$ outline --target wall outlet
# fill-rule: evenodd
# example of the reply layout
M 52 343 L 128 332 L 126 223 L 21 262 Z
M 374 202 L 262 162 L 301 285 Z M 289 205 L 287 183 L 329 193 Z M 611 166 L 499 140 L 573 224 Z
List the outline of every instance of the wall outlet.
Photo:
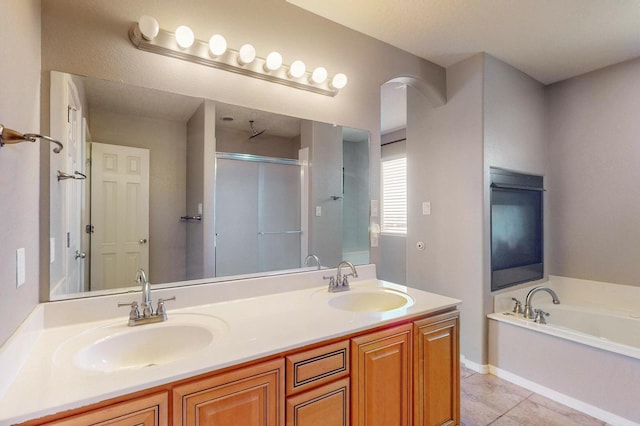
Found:
M 18 288 L 25 283 L 26 279 L 26 257 L 25 248 L 20 248 L 16 250 L 16 288 Z
M 320 206 L 316 206 L 315 209 L 315 216 L 317 217 L 321 217 L 322 215 L 322 207 Z

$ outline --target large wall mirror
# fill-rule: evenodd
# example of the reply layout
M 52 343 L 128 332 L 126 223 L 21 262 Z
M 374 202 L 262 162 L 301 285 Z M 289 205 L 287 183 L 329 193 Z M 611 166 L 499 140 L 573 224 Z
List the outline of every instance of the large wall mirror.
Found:
M 291 272 L 316 265 L 315 260 L 304 265 L 315 254 L 323 267 L 335 267 L 342 258 L 357 264 L 369 263 L 369 135 L 366 131 L 305 120 L 223 103 L 53 71 L 51 75 L 51 132 L 65 141 L 64 155 L 50 156 L 50 300 L 131 290 L 138 267 L 146 270 L 152 284 L 170 283 L 175 285 L 233 279 L 241 276 Z

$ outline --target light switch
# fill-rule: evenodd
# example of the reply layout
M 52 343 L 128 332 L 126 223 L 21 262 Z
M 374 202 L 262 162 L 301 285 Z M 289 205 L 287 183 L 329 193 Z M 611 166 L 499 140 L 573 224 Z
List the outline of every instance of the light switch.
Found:
M 378 200 L 370 200 L 370 216 L 373 217 L 378 217 L 379 213 L 379 204 Z
M 25 252 L 25 248 L 21 248 L 16 250 L 16 288 L 17 288 L 24 284 L 26 280 L 26 267 L 25 263 L 26 263 L 25 259 L 26 255 Z
M 315 211 L 316 218 L 317 217 L 321 217 L 322 215 L 322 207 L 320 206 L 316 206 Z
M 430 202 L 423 202 L 422 205 L 422 214 L 425 215 L 430 215 L 431 213 L 431 209 Z

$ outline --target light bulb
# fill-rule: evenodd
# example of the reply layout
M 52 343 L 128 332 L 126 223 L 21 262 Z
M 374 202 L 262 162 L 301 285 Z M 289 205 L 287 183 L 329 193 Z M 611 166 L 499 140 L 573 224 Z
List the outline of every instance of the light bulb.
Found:
M 241 65 L 249 64 L 255 59 L 256 53 L 255 48 L 250 44 L 244 44 L 239 51 L 239 55 L 238 60 Z
M 148 15 L 144 15 L 139 18 L 138 25 L 140 32 L 144 39 L 150 41 L 154 39 L 158 35 L 159 31 L 159 25 L 158 21 L 154 18 Z
M 282 57 L 280 53 L 274 51 L 270 53 L 269 53 L 266 59 L 265 66 L 266 70 L 269 71 L 274 71 L 280 68 L 282 64 Z
M 346 75 L 342 73 L 337 73 L 333 78 L 331 84 L 332 87 L 336 89 L 340 89 L 344 88 L 347 84 L 348 80 Z
M 209 48 L 212 55 L 217 56 L 224 54 L 227 48 L 227 43 L 225 39 L 222 35 L 216 34 L 211 37 L 209 41 Z
M 290 77 L 295 78 L 299 78 L 303 76 L 305 74 L 306 68 L 305 63 L 300 60 L 295 60 L 291 65 L 288 73 Z
M 327 70 L 323 67 L 317 67 L 313 72 L 311 78 L 312 82 L 316 84 L 320 84 L 326 81 L 328 75 Z
M 181 25 L 176 29 L 175 34 L 176 40 L 178 44 L 181 48 L 188 48 L 192 46 L 194 42 L 194 35 L 192 30 L 188 26 Z

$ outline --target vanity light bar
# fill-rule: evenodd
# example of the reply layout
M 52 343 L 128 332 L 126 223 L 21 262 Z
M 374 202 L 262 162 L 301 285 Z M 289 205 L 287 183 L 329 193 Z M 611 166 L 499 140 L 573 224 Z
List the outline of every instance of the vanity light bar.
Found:
M 344 74 L 338 73 L 331 79 L 327 79 L 326 70 L 321 67 L 311 71 L 300 72 L 298 67 L 292 68 L 284 64 L 278 65 L 282 57 L 276 52 L 272 52 L 267 59 L 256 57 L 251 61 L 247 62 L 240 59 L 240 51 L 228 48 L 220 55 L 212 55 L 209 42 L 194 39 L 187 47 L 181 47 L 178 42 L 175 33 L 160 29 L 156 20 L 148 16 L 143 16 L 138 23 L 134 24 L 128 33 L 131 41 L 138 49 L 203 65 L 303 90 L 331 97 L 337 95 L 338 91 L 346 85 L 348 79 Z M 325 78 L 320 81 L 317 77 L 318 72 Z M 153 29 L 149 31 L 149 23 L 151 19 Z M 273 66 L 274 58 L 277 66 Z M 296 66 L 301 61 L 296 61 Z

